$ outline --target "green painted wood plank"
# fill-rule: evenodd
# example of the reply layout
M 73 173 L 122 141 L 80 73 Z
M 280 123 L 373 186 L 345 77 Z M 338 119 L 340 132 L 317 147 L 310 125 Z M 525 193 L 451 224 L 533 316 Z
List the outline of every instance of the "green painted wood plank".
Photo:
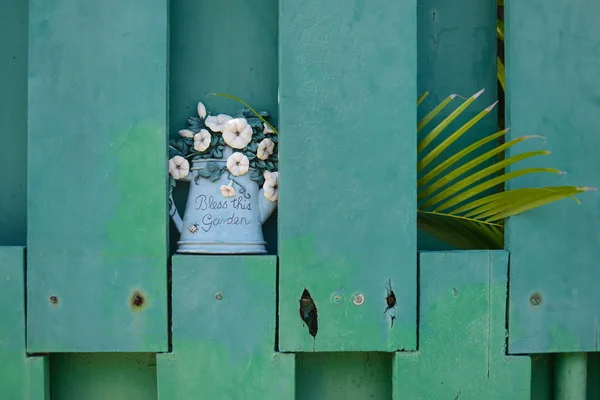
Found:
M 117 351 L 166 351 L 168 346 L 167 301 L 167 173 L 166 137 L 167 89 L 167 0 L 106 1 L 81 3 L 75 0 L 61 0 L 51 3 L 41 0 L 31 0 L 29 38 L 29 98 L 28 299 L 28 350 L 32 352 Z M 140 308 L 131 303 L 137 292 L 144 297 Z
M 43 356 L 35 357 L 28 357 L 26 353 L 25 330 L 25 253 L 23 247 L 0 247 L 0 378 L 1 398 L 6 399 L 41 400 L 50 399 L 48 377 L 47 357 Z
M 294 355 L 275 353 L 276 256 L 201 256 L 177 255 L 173 258 L 172 289 L 172 352 L 158 355 L 158 390 L 160 400 L 201 398 L 212 399 L 294 399 Z
M 507 100 L 508 119 L 512 137 L 535 134 L 546 136 L 546 141 L 523 144 L 517 151 L 521 152 L 542 147 L 551 151 L 551 155 L 537 160 L 531 159 L 521 163 L 520 168 L 550 166 L 566 171 L 567 175 L 524 177 L 510 187 L 553 185 L 579 185 L 600 188 L 600 137 L 597 132 L 600 121 L 599 105 L 600 81 L 597 72 L 600 68 L 600 32 L 597 28 L 597 16 L 600 12 L 600 3 L 594 0 L 571 1 L 559 0 L 550 3 L 539 0 L 512 3 L 506 8 Z M 581 196 L 581 206 L 572 201 L 562 201 L 512 218 L 507 226 L 506 246 L 511 252 L 509 343 L 509 353 L 529 353 L 597 351 L 600 338 L 598 303 L 600 299 L 597 283 L 600 279 L 597 261 L 600 257 L 600 240 L 596 221 L 600 221 L 600 193 L 591 192 Z M 534 306 L 529 299 L 537 293 L 542 301 Z
M 556 383 L 555 400 L 586 400 L 587 390 L 586 386 L 587 380 L 587 357 L 586 353 L 564 353 L 556 356 L 555 383 Z
M 413 349 L 416 345 L 416 176 L 416 5 L 415 1 L 384 0 L 374 3 L 358 0 L 348 4 L 342 1 L 304 1 L 280 0 L 280 158 L 279 251 L 281 267 L 280 292 L 280 344 L 282 351 L 392 351 L 402 348 Z M 317 306 L 319 318 L 318 332 L 315 341 L 299 316 L 299 300 L 306 287 Z M 386 288 L 390 281 L 397 298 L 396 319 L 392 329 L 389 313 L 384 315 Z M 352 304 L 353 295 L 364 295 L 364 304 L 356 306 Z
M 389 353 L 371 352 L 360 353 L 356 352 L 348 353 L 330 352 L 332 353 L 300 353 L 296 355 L 296 400 L 330 400 L 335 399 L 354 400 L 377 399 L 392 399 L 392 363 L 393 355 Z
M 187 128 L 187 118 L 195 113 L 197 102 L 202 101 L 210 111 L 221 113 L 234 113 L 244 106 L 234 101 L 207 95 L 211 93 L 228 93 L 243 99 L 255 108 L 268 111 L 276 123 L 278 116 L 277 90 L 278 86 L 278 0 L 170 0 L 169 79 L 169 122 L 171 135 L 177 138 L 179 129 Z M 269 254 L 277 254 L 277 209 L 262 227 Z M 182 181 L 177 183 L 173 196 L 179 210 L 183 215 L 189 186 Z M 171 252 L 175 252 L 179 235 L 174 224 L 170 224 Z M 191 16 L 199 23 L 190 23 Z M 227 27 L 224 29 L 215 29 L 215 27 Z
M 396 352 L 394 383 L 394 399 L 458 399 L 462 400 L 499 399 L 530 399 L 531 364 L 529 357 L 506 356 L 506 308 L 508 253 L 503 251 L 459 251 L 420 253 L 420 298 L 419 351 L 411 353 Z
M 497 93 L 496 58 L 497 51 L 496 28 L 496 5 L 495 1 L 464 0 L 453 2 L 441 0 L 417 0 L 417 12 L 418 76 L 417 85 L 419 94 L 429 91 L 429 95 L 418 108 L 419 120 L 451 94 L 469 97 L 484 88 L 484 93 L 458 118 L 446 128 L 445 133 L 431 144 L 432 148 L 446 138 L 449 133 L 454 131 L 498 99 Z M 450 154 L 471 144 L 485 136 L 498 131 L 498 113 L 490 113 L 446 150 Z M 418 231 L 418 249 L 423 250 L 446 250 L 452 247 L 420 231 Z M 459 106 L 464 100 L 457 98 L 418 135 L 420 139 Z M 465 163 L 493 147 L 493 143 L 464 158 Z M 441 161 L 433 161 L 426 171 L 438 165 Z M 476 171 L 485 167 L 487 163 L 473 170 Z
M 27 65 L 27 36 L 28 2 L 21 0 L 0 0 L 0 60 L 0 139 L 2 143 L 0 147 L 0 181 L 2 185 L 0 192 L 0 245 L 11 246 L 17 245 L 22 246 L 26 244 L 26 230 L 27 216 L 26 207 L 27 185 Z
M 63 400 L 107 400 L 152 400 L 157 398 L 156 355 L 149 353 L 74 353 L 69 354 L 53 354 L 50 358 L 52 399 Z
M 553 354 L 535 354 L 531 356 L 531 400 L 553 400 L 554 382 L 554 369 Z

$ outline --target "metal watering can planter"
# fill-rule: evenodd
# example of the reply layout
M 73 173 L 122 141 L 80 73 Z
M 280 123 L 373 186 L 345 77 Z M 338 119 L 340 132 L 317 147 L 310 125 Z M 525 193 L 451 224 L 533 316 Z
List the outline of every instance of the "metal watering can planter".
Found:
M 177 253 L 210 254 L 257 254 L 266 253 L 262 225 L 277 207 L 278 191 L 277 153 L 276 148 L 278 140 L 275 132 L 270 125 L 262 122 L 269 115 L 264 112 L 260 113 L 262 120 L 249 110 L 241 110 L 235 118 L 227 115 L 207 116 L 203 103 L 198 103 L 198 116 L 189 119 L 190 127 L 179 132 L 180 140 L 170 140 L 169 149 L 170 154 L 169 167 L 171 191 L 177 179 L 190 182 L 183 220 L 176 209 L 171 193 L 169 197 L 170 207 L 169 212 L 180 234 Z M 188 159 L 192 158 L 191 168 Z

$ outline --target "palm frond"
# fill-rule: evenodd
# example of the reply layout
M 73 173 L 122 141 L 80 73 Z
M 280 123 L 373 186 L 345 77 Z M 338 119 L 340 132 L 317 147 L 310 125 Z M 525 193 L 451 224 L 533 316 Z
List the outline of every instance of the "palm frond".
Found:
M 543 173 L 564 174 L 560 170 L 553 168 L 532 168 L 516 169 L 508 173 L 503 173 L 505 168 L 530 158 L 550 154 L 545 150 L 529 151 L 503 159 L 498 157 L 507 149 L 525 140 L 540 136 L 525 136 L 513 139 L 502 145 L 496 140 L 507 133 L 508 129 L 487 136 L 464 148 L 449 154 L 434 167 L 425 173 L 424 168 L 436 159 L 441 158 L 448 147 L 491 111 L 495 104 L 486 108 L 447 136 L 441 143 L 431 149 L 427 150 L 432 141 L 437 138 L 450 123 L 461 115 L 482 92 L 482 90 L 468 99 L 430 131 L 418 144 L 417 187 L 418 212 L 417 219 L 419 229 L 459 249 L 503 249 L 504 225 L 505 219 L 562 199 L 570 198 L 579 203 L 575 195 L 594 189 L 589 187 L 569 186 L 556 186 L 536 188 L 518 188 L 485 195 L 487 191 L 502 185 L 509 181 L 526 175 Z M 450 96 L 419 122 L 426 120 L 421 129 L 445 108 L 454 97 Z M 467 155 L 482 149 L 487 144 L 496 142 L 495 147 L 469 160 L 463 161 Z M 491 161 L 491 165 L 476 169 L 485 163 Z
M 500 57 L 497 57 L 497 75 L 498 81 L 499 81 L 503 91 L 505 91 L 505 72 L 504 65 L 501 60 Z

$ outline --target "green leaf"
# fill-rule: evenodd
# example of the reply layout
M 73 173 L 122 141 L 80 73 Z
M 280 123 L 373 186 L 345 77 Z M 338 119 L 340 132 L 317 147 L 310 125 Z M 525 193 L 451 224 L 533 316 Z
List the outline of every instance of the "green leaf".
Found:
M 500 40 L 504 41 L 504 21 L 499 19 L 497 19 L 497 36 Z
M 256 152 L 258 148 L 258 145 L 256 143 L 252 142 L 246 147 L 246 150 L 253 152 Z
M 563 173 L 555 168 L 534 168 L 516 169 L 508 173 L 503 173 L 506 168 L 531 157 L 548 154 L 545 150 L 529 151 L 496 161 L 491 165 L 479 170 L 475 169 L 481 164 L 503 153 L 507 149 L 524 140 L 538 136 L 523 136 L 504 143 L 498 141 L 508 130 L 501 131 L 483 138 L 464 148 L 449 154 L 447 150 L 453 142 L 490 111 L 490 106 L 450 135 L 432 150 L 423 154 L 417 180 L 418 202 L 417 219 L 418 229 L 459 249 L 502 249 L 504 245 L 504 220 L 527 211 L 568 197 L 579 202 L 575 195 L 594 189 L 589 187 L 561 186 L 534 188 L 519 188 L 486 195 L 488 190 L 525 175 L 541 173 Z M 457 117 L 466 107 L 468 100 L 432 130 L 418 145 L 418 152 L 423 151 L 442 131 L 449 124 L 448 120 Z M 464 157 L 494 140 L 498 142 L 493 148 L 462 164 L 458 164 Z M 446 157 L 422 177 L 421 173 L 424 166 L 443 154 Z
M 213 152 L 214 158 L 215 158 L 219 159 L 223 157 L 222 148 L 223 147 L 216 147 Z
M 219 167 L 217 163 L 215 162 L 208 162 L 207 164 L 207 168 L 211 173 L 216 171 L 219 170 Z
M 203 177 L 208 178 L 212 175 L 212 171 L 211 171 L 206 168 L 202 169 L 199 169 L 198 171 L 198 175 Z
M 564 173 L 554 168 L 526 168 L 526 169 L 514 171 L 486 181 L 469 189 L 454 197 L 446 201 L 434 210 L 439 212 L 446 210 L 451 207 L 455 206 L 470 198 L 478 195 L 493 187 L 512 179 L 531 174 L 544 172 L 558 174 Z M 432 199 L 423 207 L 428 207 L 446 199 L 440 196 L 440 199 Z
M 484 92 L 484 88 L 482 90 L 473 95 L 449 115 L 438 125 L 424 138 L 420 141 L 417 148 L 417 152 L 419 153 L 425 149 L 438 135 L 472 103 L 476 99 Z
M 497 57 L 497 76 L 500 83 L 503 91 L 505 91 L 505 72 L 504 65 L 499 57 Z
M 211 141 L 210 146 L 214 147 L 219 141 L 219 137 L 216 135 L 211 135 Z
M 428 90 L 418 97 L 417 102 L 417 106 L 419 106 L 425 99 L 429 94 Z
M 453 94 L 448 97 L 441 103 L 437 106 L 418 122 L 417 127 L 417 133 L 419 132 L 449 104 L 457 95 Z M 425 93 L 428 94 L 428 92 Z
M 221 175 L 221 170 L 219 169 L 215 170 L 217 171 L 212 172 L 212 174 L 210 175 L 210 179 L 213 183 L 214 182 L 220 179 Z
M 419 160 L 417 164 L 417 171 L 421 171 L 423 169 L 437 157 L 446 149 L 493 109 L 497 103 L 497 101 L 489 106 L 463 125 L 456 131 L 450 135 L 441 143 Z
M 476 182 L 486 177 L 515 163 L 534 156 L 551 154 L 548 151 L 542 150 L 528 152 L 511 157 L 481 170 L 470 175 L 441 192 L 431 200 L 440 198 L 443 199 L 448 198 Z M 421 199 L 425 198 L 452 181 L 461 175 L 497 153 L 497 148 L 487 153 L 458 168 L 437 181 L 419 194 L 418 198 Z
M 259 168 L 264 169 L 266 169 L 267 168 L 266 163 L 262 160 L 260 160 L 256 162 L 256 164 Z
M 247 118 L 247 121 L 249 125 L 253 128 L 258 130 L 261 131 L 263 130 L 263 125 L 262 121 L 258 118 Z
M 501 131 L 482 139 L 449 157 L 418 180 L 417 185 L 419 188 L 423 188 L 427 183 L 458 161 L 475 150 L 476 150 L 488 143 L 502 136 L 508 132 L 508 129 Z M 509 147 L 506 143 L 507 148 L 530 137 L 522 137 L 511 141 Z

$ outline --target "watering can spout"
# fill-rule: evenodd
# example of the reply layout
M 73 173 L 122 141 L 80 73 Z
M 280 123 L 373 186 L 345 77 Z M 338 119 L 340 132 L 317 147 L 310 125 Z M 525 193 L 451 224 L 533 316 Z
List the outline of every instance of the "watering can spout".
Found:
M 268 199 L 264 196 L 264 188 L 261 188 L 259 192 L 259 207 L 261 220 L 261 224 L 264 224 L 274 211 L 277 206 L 278 201 L 272 201 Z
M 183 225 L 183 221 L 176 208 L 172 195 L 170 195 L 169 198 L 169 203 L 170 207 L 169 210 L 169 214 L 171 217 L 179 233 L 182 233 Z

